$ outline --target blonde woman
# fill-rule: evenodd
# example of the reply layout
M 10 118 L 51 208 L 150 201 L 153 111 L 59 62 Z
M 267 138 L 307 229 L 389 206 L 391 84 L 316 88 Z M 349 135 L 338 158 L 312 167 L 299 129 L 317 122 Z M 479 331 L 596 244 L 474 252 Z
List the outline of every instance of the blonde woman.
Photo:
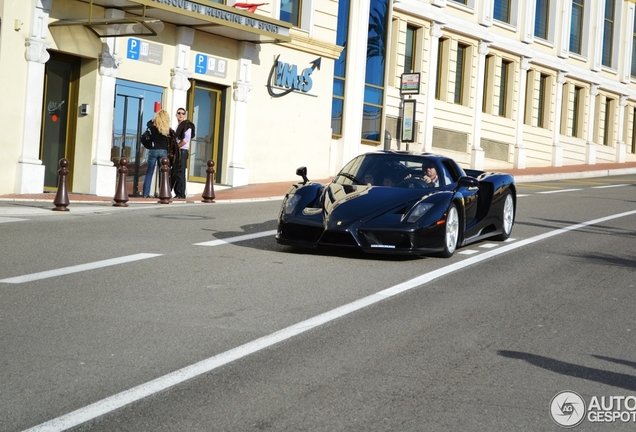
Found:
M 171 130 L 170 125 L 170 117 L 167 111 L 162 109 L 156 113 L 154 119 L 148 122 L 147 125 L 151 132 L 153 147 L 148 151 L 147 164 L 147 171 L 144 179 L 143 192 L 143 197 L 148 199 L 150 192 L 150 187 L 156 166 L 160 163 L 161 159 L 168 156 L 167 150 L 168 148 L 168 138 Z

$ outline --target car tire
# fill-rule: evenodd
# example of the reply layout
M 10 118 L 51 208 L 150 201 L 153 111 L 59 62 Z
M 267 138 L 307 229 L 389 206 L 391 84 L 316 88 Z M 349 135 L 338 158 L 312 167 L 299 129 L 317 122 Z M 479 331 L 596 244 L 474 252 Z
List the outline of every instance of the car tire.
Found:
M 456 250 L 459 239 L 459 232 L 460 220 L 456 205 L 451 203 L 447 211 L 444 239 L 444 248 L 440 255 L 441 257 L 448 258 L 452 256 Z
M 512 195 L 510 191 L 506 191 L 503 198 L 502 223 L 502 227 L 501 225 L 502 232 L 494 238 L 495 240 L 504 241 L 508 239 L 511 233 L 514 222 L 515 213 L 514 202 Z

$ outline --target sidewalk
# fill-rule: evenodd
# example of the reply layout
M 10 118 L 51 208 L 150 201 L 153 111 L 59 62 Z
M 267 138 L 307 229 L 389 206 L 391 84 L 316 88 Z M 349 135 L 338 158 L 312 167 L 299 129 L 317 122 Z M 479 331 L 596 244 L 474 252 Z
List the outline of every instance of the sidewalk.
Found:
M 614 175 L 636 174 L 636 162 L 621 163 L 610 163 L 590 165 L 580 165 L 557 167 L 547 167 L 501 170 L 513 175 L 517 183 L 524 183 L 568 179 L 599 177 Z M 282 198 L 292 184 L 301 179 L 297 178 L 284 182 L 253 184 L 234 188 L 221 185 L 215 185 L 215 202 L 263 199 L 275 199 Z M 54 202 L 56 193 L 42 193 L 40 194 L 16 194 L 0 195 L 0 201 L 17 201 Z M 69 203 L 85 202 L 114 203 L 113 197 L 102 197 L 93 195 L 69 193 Z M 156 204 L 159 199 L 153 198 L 129 197 L 128 204 L 135 203 L 143 203 Z M 202 196 L 194 195 L 180 200 L 175 199 L 171 203 L 186 203 L 201 202 Z M 318 180 L 309 178 L 319 182 L 326 182 L 331 179 L 322 179 Z

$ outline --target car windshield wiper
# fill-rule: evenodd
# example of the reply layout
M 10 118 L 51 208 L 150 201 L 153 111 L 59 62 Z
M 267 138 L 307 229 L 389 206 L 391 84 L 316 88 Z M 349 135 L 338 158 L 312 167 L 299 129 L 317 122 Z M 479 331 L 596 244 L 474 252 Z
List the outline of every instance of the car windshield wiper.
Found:
M 364 185 L 365 183 L 361 181 L 355 176 L 349 173 L 340 173 L 339 175 L 343 176 L 346 178 L 351 180 L 355 183 L 359 185 Z

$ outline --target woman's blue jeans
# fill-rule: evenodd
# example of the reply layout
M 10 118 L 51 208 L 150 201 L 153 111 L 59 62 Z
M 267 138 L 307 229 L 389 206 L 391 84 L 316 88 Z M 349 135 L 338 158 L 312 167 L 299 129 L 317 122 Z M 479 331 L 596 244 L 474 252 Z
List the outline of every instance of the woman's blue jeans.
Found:
M 157 165 L 161 166 L 161 159 L 165 157 L 167 158 L 167 150 L 149 150 L 147 160 L 147 171 L 144 179 L 143 192 L 143 196 L 145 197 L 150 195 L 150 189 L 155 169 Z

